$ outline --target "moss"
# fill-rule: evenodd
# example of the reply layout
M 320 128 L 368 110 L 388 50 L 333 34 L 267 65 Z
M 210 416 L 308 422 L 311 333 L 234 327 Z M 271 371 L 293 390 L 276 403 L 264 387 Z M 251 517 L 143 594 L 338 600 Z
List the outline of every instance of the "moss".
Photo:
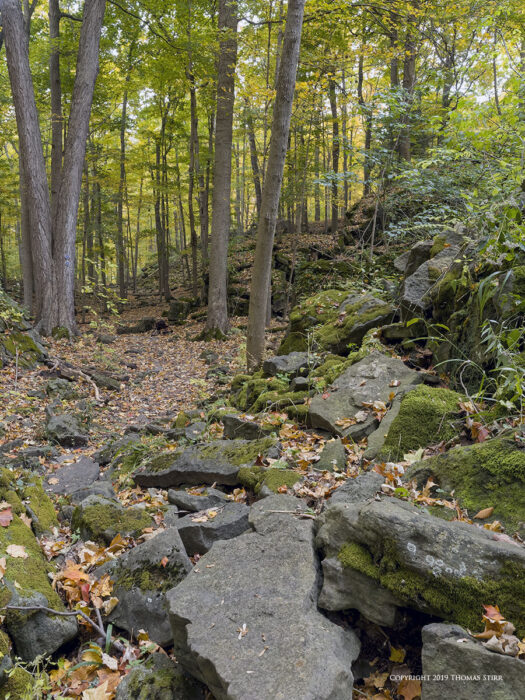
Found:
M 309 396 L 311 392 L 303 391 L 281 393 L 276 391 L 269 391 L 260 395 L 253 405 L 251 410 L 256 413 L 261 411 L 269 407 L 273 410 L 277 408 L 286 408 L 286 407 L 304 403 L 305 399 Z
M 444 454 L 430 458 L 423 463 L 425 472 L 432 473 L 443 489 L 453 490 L 461 505 L 473 515 L 480 510 L 489 507 L 494 507 L 493 519 L 502 521 L 509 530 L 514 530 L 520 522 L 525 521 L 525 449 L 518 447 L 512 438 L 498 438 L 466 447 L 456 447 Z M 414 465 L 407 475 L 415 474 L 422 465 Z
M 24 499 L 29 501 L 28 505 L 34 515 L 33 520 L 33 527 L 38 535 L 59 526 L 59 524 L 53 504 L 44 490 L 40 479 L 35 479 L 32 484 L 25 487 L 23 493 Z
M 305 333 L 298 331 L 294 331 L 287 334 L 279 346 L 277 353 L 280 355 L 285 355 L 295 351 L 300 352 L 308 351 L 308 338 Z
M 305 423 L 309 412 L 309 406 L 306 404 L 299 405 L 294 405 L 288 406 L 286 410 L 288 414 L 291 418 L 295 418 L 298 422 Z
M 8 335 L 4 335 L 0 340 L 6 352 L 14 359 L 18 353 L 18 360 L 20 365 L 26 367 L 31 367 L 42 355 L 35 342 L 29 335 L 20 331 L 13 331 Z
M 11 643 L 9 638 L 7 634 L 0 629 L 0 658 L 1 658 L 10 652 L 11 647 Z
M 180 454 L 180 451 L 169 451 L 160 454 L 153 458 L 149 459 L 142 463 L 141 467 L 147 470 L 148 472 L 163 471 L 170 467 Z
M 241 467 L 239 471 L 237 476 L 239 483 L 245 487 L 255 491 L 258 484 L 261 479 L 264 472 L 264 468 L 259 466 L 253 467 Z
M 293 309 L 290 315 L 290 329 L 292 332 L 305 331 L 313 326 L 327 322 L 336 317 L 339 307 L 348 295 L 348 291 L 330 289 L 318 293 L 306 299 Z
M 19 495 L 15 491 L 11 490 L 2 491 L 2 500 L 4 500 L 11 504 L 13 512 L 18 514 L 25 513 L 25 508 Z
M 352 305 L 345 307 L 346 316 L 342 322 L 337 319 L 321 326 L 314 331 L 314 340 L 320 349 L 341 353 L 345 351 L 350 343 L 359 343 L 364 335 L 363 328 L 369 329 L 382 323 L 385 317 L 393 313 L 393 309 L 389 304 L 381 303 L 361 311 L 368 300 L 365 295 L 362 300 Z
M 56 340 L 67 339 L 69 340 L 71 336 L 69 330 L 65 327 L 61 326 L 57 326 L 52 329 L 52 337 Z
M 254 462 L 260 454 L 265 454 L 275 443 L 275 439 L 269 437 L 240 444 L 233 441 L 231 445 L 216 444 L 212 443 L 201 448 L 199 451 L 202 456 L 212 458 L 222 458 L 234 465 L 239 466 L 245 465 Z
M 0 585 L 0 593 L 1 605 L 6 605 L 11 597 L 10 586 L 16 582 L 21 588 L 17 590 L 21 597 L 30 597 L 35 592 L 42 593 L 48 602 L 49 606 L 59 610 L 63 610 L 63 605 L 58 595 L 51 587 L 48 575 L 53 569 L 47 562 L 31 529 L 25 525 L 18 515 L 14 515 L 13 519 L 8 528 L 0 528 L 0 556 L 6 557 L 6 571 Z M 7 553 L 7 547 L 12 544 L 23 546 L 28 555 L 26 559 L 11 557 Z M 8 623 L 19 614 L 11 610 L 8 615 Z
M 258 494 L 263 485 L 276 493 L 281 486 L 293 487 L 295 483 L 302 479 L 302 475 L 292 470 L 287 469 L 269 468 L 256 466 L 252 467 L 243 467 L 239 470 L 238 479 L 242 485 Z
M 73 514 L 72 523 L 72 530 L 80 529 L 82 536 L 89 537 L 97 541 L 107 541 L 112 539 L 115 534 L 119 533 L 136 537 L 141 534 L 144 528 L 151 526 L 152 522 L 151 518 L 145 511 L 131 508 L 126 510 L 121 508 L 115 503 L 103 502 L 76 508 Z
M 338 558 L 344 567 L 348 567 L 357 570 L 375 580 L 379 580 L 379 573 L 378 568 L 374 566 L 371 554 L 365 547 L 355 542 L 350 542 L 344 544 L 338 554 Z
M 445 249 L 445 245 L 447 241 L 446 236 L 442 235 L 439 235 L 434 238 L 432 247 L 430 253 L 430 258 L 433 258 Z
M 169 564 L 165 567 L 159 562 L 157 565 L 153 564 L 148 565 L 139 569 L 129 569 L 122 567 L 118 567 L 116 571 L 110 574 L 111 579 L 114 580 L 115 587 L 120 587 L 127 591 L 137 588 L 144 592 L 151 591 L 164 593 L 172 588 L 183 579 L 186 573 L 182 567 Z
M 32 697 L 30 695 L 34 682 L 33 676 L 27 671 L 20 666 L 16 666 L 12 671 L 8 673 L 8 677 L 5 683 L 0 688 L 0 700 L 24 700 L 27 698 Z
M 302 475 L 292 470 L 284 469 L 269 468 L 265 470 L 262 478 L 254 490 L 258 493 L 263 486 L 265 486 L 275 493 L 277 493 L 280 487 L 284 486 L 291 488 L 299 481 L 303 478 Z
M 452 578 L 442 574 L 439 578 L 431 576 L 424 576 L 400 565 L 395 545 L 385 538 L 382 551 L 377 553 L 375 557 L 366 547 L 350 543 L 344 544 L 339 553 L 339 558 L 342 563 L 378 581 L 386 588 L 408 605 L 416 603 L 417 608 L 426 608 L 430 613 L 474 630 L 480 626 L 480 619 L 483 605 L 498 605 L 505 617 L 516 625 L 518 634 L 522 636 L 525 632 L 525 576 L 522 568 L 512 563 L 503 564 L 498 579 L 481 580 L 471 577 Z
M 190 419 L 186 413 L 182 411 L 177 416 L 171 427 L 174 428 L 183 428 L 190 424 L 191 420 Z
M 430 387 L 421 385 L 409 392 L 402 400 L 399 414 L 393 421 L 381 452 L 381 458 L 392 459 L 400 459 L 406 453 L 431 444 L 452 439 L 457 433 L 457 428 L 452 422 L 457 415 L 459 410 L 458 402 L 463 398 L 457 393 L 447 389 Z
M 234 404 L 242 410 L 246 410 L 252 407 L 261 394 L 270 391 L 286 391 L 289 385 L 288 381 L 277 377 L 267 378 L 254 377 L 245 382 L 238 393 L 233 399 Z

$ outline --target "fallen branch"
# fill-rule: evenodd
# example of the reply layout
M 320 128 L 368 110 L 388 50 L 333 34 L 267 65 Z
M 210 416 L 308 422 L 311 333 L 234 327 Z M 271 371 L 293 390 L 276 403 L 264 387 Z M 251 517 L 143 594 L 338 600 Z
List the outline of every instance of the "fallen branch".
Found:
M 69 380 L 73 380 L 77 378 L 81 378 L 93 387 L 95 398 L 98 403 L 102 401 L 99 390 L 94 380 L 81 370 L 71 367 L 66 367 L 60 364 L 60 361 L 56 359 L 49 359 L 46 364 L 48 364 L 50 371 L 58 371 L 59 376 Z
M 104 639 L 106 639 L 107 633 L 103 626 L 99 611 L 97 610 L 100 623 L 98 624 L 93 621 L 87 614 L 80 610 L 74 611 L 57 611 L 51 608 L 44 606 L 20 606 L 8 605 L 1 608 L 0 610 L 32 611 L 39 612 L 45 612 L 55 616 L 68 617 L 79 616 L 92 626 L 100 635 Z M 125 646 L 117 640 L 112 639 L 110 643 L 114 646 L 116 650 L 122 653 L 125 651 Z

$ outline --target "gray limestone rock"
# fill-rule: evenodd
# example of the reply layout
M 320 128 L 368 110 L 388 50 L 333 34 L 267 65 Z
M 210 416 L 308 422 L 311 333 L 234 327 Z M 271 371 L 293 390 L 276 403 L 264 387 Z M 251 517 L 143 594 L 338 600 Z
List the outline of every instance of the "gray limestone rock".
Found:
M 448 697 L 457 700 L 471 700 L 476 697 L 486 700 L 521 700 L 524 696 L 525 662 L 513 657 L 501 655 L 485 648 L 479 641 L 475 640 L 463 629 L 456 625 L 435 623 L 423 627 L 422 670 L 424 678 L 422 684 L 422 700 L 443 700 Z
M 275 700 L 348 700 L 352 694 L 353 679 L 350 666 L 359 653 L 359 642 L 354 633 L 332 624 L 316 610 L 319 572 L 313 545 L 313 522 L 293 516 L 299 501 L 293 497 L 278 495 L 261 500 L 252 507 L 250 519 L 255 531 L 226 542 L 219 542 L 199 560 L 198 565 L 181 584 L 168 593 L 168 597 L 176 657 L 187 671 L 207 685 L 217 700 L 250 700 L 268 698 Z
M 188 515 L 179 519 L 177 523 L 177 527 L 186 549 L 190 555 L 207 553 L 215 541 L 231 539 L 240 535 L 249 529 L 248 518 L 250 510 L 246 504 L 231 502 L 213 508 Z
M 172 634 L 168 618 L 166 598 L 165 593 L 184 579 L 191 569 L 191 564 L 177 529 L 173 527 L 167 529 L 115 559 L 96 569 L 95 574 L 98 579 L 107 573 L 114 583 L 113 594 L 119 601 L 108 617 L 109 621 L 135 635 L 143 628 L 152 640 L 162 646 L 166 646 L 172 643 Z
M 407 367 L 401 360 L 373 351 L 367 357 L 351 366 L 341 374 L 333 384 L 331 390 L 313 397 L 310 405 L 309 418 L 312 427 L 326 430 L 335 435 L 346 436 L 358 440 L 370 434 L 378 427 L 379 423 L 372 408 L 366 405 L 378 400 L 388 403 L 392 394 L 397 394 L 415 386 L 422 381 L 421 374 Z M 357 416 L 357 422 L 347 427 L 337 424 L 341 420 L 353 418 Z

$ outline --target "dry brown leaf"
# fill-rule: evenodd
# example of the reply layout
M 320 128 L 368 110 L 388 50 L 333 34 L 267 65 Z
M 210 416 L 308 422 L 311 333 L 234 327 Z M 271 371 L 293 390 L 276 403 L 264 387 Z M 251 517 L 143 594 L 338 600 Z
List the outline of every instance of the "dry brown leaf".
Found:
M 25 559 L 29 556 L 26 551 L 25 546 L 21 545 L 12 544 L 7 547 L 6 551 L 11 557 L 16 558 L 20 558 Z
M 474 517 L 474 519 L 485 519 L 489 517 L 493 514 L 494 510 L 494 507 L 489 507 L 479 511 Z

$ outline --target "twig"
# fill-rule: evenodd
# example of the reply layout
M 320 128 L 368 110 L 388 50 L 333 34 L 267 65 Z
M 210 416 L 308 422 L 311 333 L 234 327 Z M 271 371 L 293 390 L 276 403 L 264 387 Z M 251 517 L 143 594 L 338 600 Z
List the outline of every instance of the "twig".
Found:
M 44 606 L 21 606 L 7 605 L 0 609 L 5 610 L 30 611 L 45 612 L 57 616 L 67 617 L 80 616 L 88 623 L 105 639 L 107 634 L 102 622 L 99 611 L 95 608 L 99 618 L 100 624 L 95 623 L 87 614 L 80 610 L 74 611 L 57 611 L 51 608 Z M 120 652 L 125 652 L 125 646 L 117 640 L 111 640 L 111 644 Z
M 316 516 L 308 513 L 302 512 L 293 511 L 277 510 L 264 511 L 267 513 L 290 514 L 307 519 L 316 519 Z

